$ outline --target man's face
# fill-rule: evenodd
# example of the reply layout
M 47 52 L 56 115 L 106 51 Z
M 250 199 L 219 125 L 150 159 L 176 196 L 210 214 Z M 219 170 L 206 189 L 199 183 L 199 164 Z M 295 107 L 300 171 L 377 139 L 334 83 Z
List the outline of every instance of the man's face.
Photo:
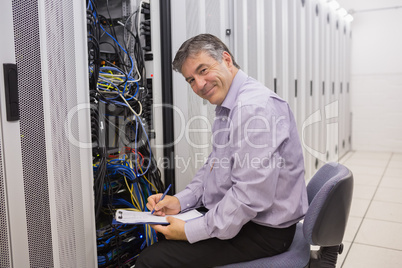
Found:
M 236 68 L 233 65 L 230 55 L 226 52 L 223 53 L 222 63 L 217 61 L 206 53 L 205 52 L 201 52 L 196 55 L 188 58 L 183 63 L 181 71 L 186 80 L 190 85 L 194 92 L 202 98 L 207 100 L 212 104 L 221 105 L 227 94 L 230 86 L 233 80 Z

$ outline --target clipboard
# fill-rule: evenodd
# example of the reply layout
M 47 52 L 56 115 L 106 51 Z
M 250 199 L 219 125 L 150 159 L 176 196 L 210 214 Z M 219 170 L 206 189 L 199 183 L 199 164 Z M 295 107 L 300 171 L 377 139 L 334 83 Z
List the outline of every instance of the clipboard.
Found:
M 174 215 L 158 216 L 151 214 L 151 212 L 131 211 L 132 210 L 117 209 L 115 216 L 115 220 L 117 224 L 160 224 L 165 225 L 169 224 L 165 217 L 169 216 L 180 219 L 186 222 L 203 216 L 203 214 L 196 210 L 192 210 Z

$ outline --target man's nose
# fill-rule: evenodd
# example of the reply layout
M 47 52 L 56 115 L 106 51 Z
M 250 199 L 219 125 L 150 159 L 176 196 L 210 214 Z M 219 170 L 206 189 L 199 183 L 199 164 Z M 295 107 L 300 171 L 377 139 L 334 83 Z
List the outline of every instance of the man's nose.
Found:
M 193 79 L 195 79 L 195 84 L 197 91 L 202 90 L 204 87 L 206 82 L 204 81 L 206 80 L 201 77 L 197 77 Z

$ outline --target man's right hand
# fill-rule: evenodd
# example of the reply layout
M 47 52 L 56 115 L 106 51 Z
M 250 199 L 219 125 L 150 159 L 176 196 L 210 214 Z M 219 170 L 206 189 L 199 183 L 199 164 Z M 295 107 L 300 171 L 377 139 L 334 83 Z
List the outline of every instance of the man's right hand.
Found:
M 148 203 L 146 204 L 147 208 L 151 211 L 155 209 L 154 215 L 162 216 L 169 215 L 174 215 L 179 213 L 181 209 L 180 203 L 178 199 L 174 196 L 172 196 L 166 195 L 163 200 L 159 201 L 163 194 L 159 193 L 161 194 L 156 194 L 148 197 Z

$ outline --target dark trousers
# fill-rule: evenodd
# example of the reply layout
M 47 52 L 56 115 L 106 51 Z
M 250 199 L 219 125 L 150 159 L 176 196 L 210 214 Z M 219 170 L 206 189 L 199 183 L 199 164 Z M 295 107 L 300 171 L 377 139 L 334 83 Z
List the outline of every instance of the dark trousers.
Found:
M 289 227 L 281 229 L 262 226 L 252 222 L 245 224 L 239 233 L 234 238 L 226 240 L 222 240 L 215 238 L 201 241 L 191 244 L 186 241 L 162 240 L 145 249 L 140 255 L 135 266 L 137 268 L 150 267 L 148 268 L 183 267 L 213 267 L 233 263 L 253 260 L 259 258 L 273 256 L 281 253 L 287 250 L 292 242 L 296 228 L 296 224 Z

